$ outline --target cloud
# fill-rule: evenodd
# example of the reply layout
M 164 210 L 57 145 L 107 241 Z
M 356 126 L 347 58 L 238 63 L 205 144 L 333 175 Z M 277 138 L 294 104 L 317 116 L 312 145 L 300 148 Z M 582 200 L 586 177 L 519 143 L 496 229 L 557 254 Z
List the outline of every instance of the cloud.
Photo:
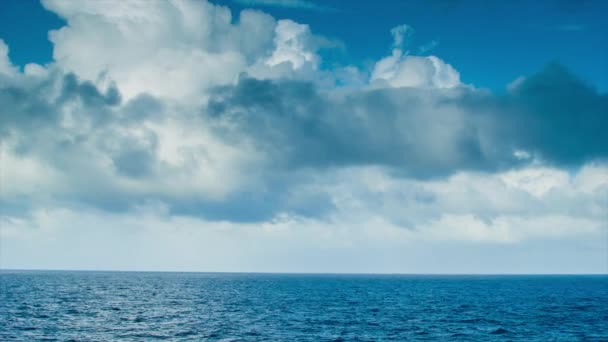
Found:
M 592 159 L 605 159 L 608 155 L 608 146 L 604 128 L 608 123 L 608 95 L 600 93 L 595 89 L 579 79 L 563 66 L 558 64 L 550 64 L 542 70 L 521 82 L 507 95 L 498 101 L 494 106 L 502 106 L 508 110 L 501 119 L 503 133 L 513 135 L 512 146 L 537 153 L 548 161 L 564 165 L 576 165 Z
M 193 216 L 171 214 L 163 204 L 150 203 L 123 213 L 108 213 L 92 209 L 40 208 L 23 217 L 3 216 L 1 236 L 3 266 L 9 268 L 29 268 L 33 266 L 52 268 L 143 270 L 307 272 L 492 273 L 500 272 L 513 273 L 543 272 L 550 273 L 577 273 L 601 272 L 605 266 L 605 232 L 601 210 L 589 216 L 589 202 L 600 208 L 608 187 L 605 177 L 595 178 L 594 172 L 607 172 L 606 167 L 590 166 L 574 175 L 537 200 L 527 196 L 526 190 L 501 183 L 500 176 L 465 174 L 435 183 L 396 179 L 379 169 L 345 170 L 325 183 L 339 210 L 329 218 L 321 220 L 289 215 L 282 215 L 261 223 L 216 222 Z M 566 214 L 553 204 L 563 196 L 582 203 L 574 212 Z M 475 212 L 483 202 L 503 213 L 488 220 Z M 391 222 L 391 215 L 414 216 L 411 230 Z M 582 180 L 597 184 L 588 190 L 579 187 Z M 513 205 L 520 209 L 505 211 L 505 205 Z M 560 170 L 544 170 L 549 177 Z M 430 210 L 436 215 L 425 218 L 424 212 Z M 421 193 L 434 190 L 435 197 Z M 106 253 L 110 244 L 114 253 Z
M 177 255 L 174 262 L 211 257 L 216 251 L 225 260 L 218 269 L 230 270 L 264 248 L 276 262 L 264 268 L 262 258 L 251 261 L 251 270 L 289 270 L 303 260 L 314 260 L 306 270 L 341 270 L 352 260 L 364 261 L 357 251 L 389 250 L 388 255 L 371 260 L 369 271 L 386 264 L 386 271 L 415 270 L 415 262 L 402 267 L 402 259 L 428 257 L 424 249 L 404 253 L 413 246 L 441 246 L 462 253 L 462 245 L 482 250 L 482 245 L 506 246 L 549 243 L 555 256 L 561 248 L 596 248 L 583 258 L 586 262 L 601 253 L 596 241 L 602 233 L 602 199 L 606 197 L 608 98 L 557 63 L 514 81 L 503 95 L 461 83 L 459 71 L 436 56 L 416 56 L 405 50 L 411 28 L 403 25 L 393 30 L 394 50 L 367 69 L 349 65 L 325 67 L 317 51 L 327 43 L 308 26 L 289 20 L 278 20 L 260 11 L 244 10 L 233 19 L 230 9 L 203 1 L 121 3 L 86 1 L 75 6 L 71 1 L 45 0 L 43 4 L 66 20 L 67 25 L 51 33 L 55 61 L 45 66 L 30 64 L 20 70 L 10 63 L 7 45 L 0 41 L 0 128 L 2 173 L 0 199 L 3 242 L 15 247 L 1 250 L 14 268 L 36 264 L 16 247 L 34 244 L 43 253 L 58 255 L 45 266 L 52 267 L 74 259 L 66 245 L 73 244 L 79 226 L 90 241 L 121 242 L 121 229 L 131 232 L 129 243 L 146 245 L 145 256 L 166 240 L 184 248 L 165 249 L 163 256 Z M 88 261 L 68 263 L 74 267 L 90 267 L 101 261 L 101 250 Z M 282 264 L 277 256 L 290 249 L 296 254 Z M 227 256 L 223 249 L 243 251 L 235 257 Z M 130 253 L 126 243 L 120 247 L 121 258 Z M 61 243 L 44 245 L 54 235 Z M 323 268 L 325 258 L 337 261 Z M 168 260 L 166 268 L 179 268 Z
M 312 34 L 308 26 L 289 20 L 276 20 L 267 14 L 247 8 L 234 17 L 229 8 L 212 4 L 206 1 L 146 2 L 137 1 L 118 5 L 114 2 L 85 1 L 77 6 L 73 2 L 58 0 L 44 0 L 43 5 L 67 21 L 67 25 L 48 34 L 53 44 L 53 55 L 56 65 L 83 78 L 100 84 L 109 79 L 117 84 L 124 98 L 130 99 L 142 93 L 168 99 L 199 104 L 205 102 L 207 90 L 218 85 L 232 84 L 242 72 L 246 72 L 261 78 L 274 78 L 305 74 L 317 68 L 320 59 L 315 50 L 328 45 L 328 40 Z
M 455 70 L 452 66 L 435 56 L 420 56 L 410 55 L 409 50 L 405 50 L 410 47 L 414 29 L 408 25 L 401 25 L 395 27 L 390 31 L 393 37 L 393 49 L 391 55 L 383 58 L 376 62 L 371 75 L 371 83 L 377 87 L 405 87 L 428 88 L 450 88 L 457 87 L 461 85 L 459 72 Z M 423 46 L 419 48 L 421 55 L 433 48 L 436 43 L 435 41 L 433 45 Z
M 220 198 L 239 182 L 232 171 L 242 170 L 234 164 L 254 160 L 255 156 L 246 156 L 248 149 L 228 145 L 205 133 L 207 129 L 201 118 L 181 112 L 176 113 L 176 108 L 168 103 L 163 104 L 145 94 L 121 104 L 119 92 L 113 86 L 102 92 L 88 81 L 82 81 L 72 74 L 63 75 L 57 71 L 51 71 L 51 78 L 33 79 L 27 77 L 12 85 L 0 86 L 0 99 L 4 105 L 0 111 L 3 145 L 6 155 L 17 160 L 28 161 L 29 165 L 39 167 L 34 173 L 59 175 L 48 186 L 28 193 L 21 192 L 13 195 L 26 195 L 36 197 L 41 190 L 45 195 L 92 203 L 99 206 L 112 202 L 120 204 L 149 196 L 168 198 Z M 9 183 L 22 184 L 19 178 L 3 180 Z M 11 197 L 10 193 L 2 192 L 2 197 Z M 232 173 L 236 178 L 230 179 Z
M 404 172 L 414 176 L 425 177 L 448 173 L 459 167 L 473 167 L 478 163 L 486 163 L 473 129 L 467 128 L 469 118 L 456 106 L 449 104 L 435 109 L 435 101 L 441 101 L 446 94 L 414 89 L 394 89 L 355 91 L 346 95 L 332 98 L 322 94 L 311 82 L 259 80 L 242 77 L 237 85 L 218 89 L 210 98 L 207 111 L 218 122 L 223 134 L 247 139 L 260 150 L 271 156 L 277 167 L 297 168 L 308 167 L 319 168 L 365 164 L 375 164 L 399 167 Z M 230 127 L 229 132 L 223 127 Z
M 410 25 L 404 24 L 392 28 L 390 32 L 393 37 L 393 48 L 402 49 L 409 47 L 411 37 L 413 34 L 414 30 Z
M 247 6 L 258 6 L 279 7 L 297 9 L 312 10 L 325 12 L 326 11 L 334 11 L 335 9 L 331 7 L 321 5 L 316 3 L 312 1 L 302 0 L 234 0 L 238 3 Z
M 539 162 L 560 166 L 574 167 L 605 158 L 608 153 L 601 127 L 605 127 L 606 98 L 581 82 L 561 67 L 554 65 L 518 83 L 509 93 L 499 96 L 471 88 L 441 89 L 404 87 L 400 88 L 356 89 L 326 93 L 314 82 L 294 80 L 260 80 L 244 76 L 235 84 L 210 89 L 206 105 L 191 107 L 143 95 L 124 101 L 117 87 L 111 82 L 105 90 L 72 74 L 50 68 L 48 76 L 22 76 L 0 88 L 5 156 L 30 170 L 22 176 L 14 174 L 5 181 L 16 184 L 28 183 L 39 172 L 38 190 L 26 186 L 2 194 L 6 200 L 14 196 L 35 196 L 41 192 L 63 201 L 86 203 L 111 210 L 127 210 L 130 206 L 153 198 L 168 203 L 170 210 L 222 220 L 249 221 L 267 220 L 284 211 L 321 218 L 331 212 L 333 204 L 325 194 L 306 190 L 316 173 L 355 167 L 376 166 L 386 168 L 397 177 L 425 180 L 449 176 L 463 171 L 498 172 Z
M 400 50 L 394 50 L 393 55 L 382 59 L 376 63 L 373 71 L 371 80 L 378 86 L 405 87 L 430 88 L 453 88 L 461 85 L 460 80 L 460 75 L 453 67 L 434 56 L 426 56 L 428 57 L 403 55 Z
M 433 235 L 435 240 L 443 238 L 429 231 L 444 228 L 453 234 L 444 233 L 443 239 L 470 240 L 483 242 L 512 243 L 535 238 L 559 238 L 564 234 L 576 235 L 585 231 L 601 231 L 604 218 L 602 197 L 608 190 L 608 170 L 605 164 L 590 164 L 571 174 L 555 168 L 536 166 L 490 174 L 472 171 L 463 171 L 446 178 L 431 180 L 420 180 L 398 177 L 385 169 L 377 167 L 356 167 L 338 170 L 319 180 L 335 207 L 332 218 L 340 221 L 355 222 L 376 219 L 413 231 L 424 236 Z M 563 230 L 549 223 L 539 227 L 540 222 L 549 222 L 557 217 L 564 217 Z M 468 231 L 469 224 L 457 225 L 463 220 L 480 229 Z M 564 222 L 573 222 L 579 220 L 586 224 L 572 225 Z M 475 231 L 480 234 L 473 239 Z
M 318 64 L 319 57 L 312 52 L 310 48 L 306 46 L 311 43 L 310 39 L 311 35 L 308 25 L 299 24 L 290 20 L 280 20 L 275 29 L 275 38 L 274 40 L 276 48 L 266 62 L 267 65 L 274 66 L 283 63 L 290 63 L 294 70 L 300 69 L 306 64 L 310 65 L 314 70 Z
M 56 64 L 86 79 L 95 80 L 105 77 L 115 81 L 126 98 L 131 98 L 142 92 L 157 96 L 186 100 L 196 100 L 205 89 L 211 86 L 230 83 L 251 63 L 271 51 L 275 22 L 273 18 L 260 12 L 247 10 L 241 12 L 236 23 L 232 25 L 232 14 L 228 8 L 214 5 L 204 1 L 158 2 L 142 2 L 136 1 L 125 4 L 110 2 L 86 1 L 76 6 L 73 2 L 57 0 L 44 0 L 43 5 L 66 20 L 68 25 L 50 32 L 49 36 L 53 44 L 53 56 Z
M 577 165 L 608 156 L 607 143 L 602 127 L 606 126 L 608 107 L 605 95 L 599 94 L 558 65 L 553 65 L 525 80 L 508 94 L 500 96 L 469 88 L 445 89 L 404 87 L 353 91 L 341 96 L 328 96 L 322 93 L 311 82 L 259 80 L 242 77 L 237 85 L 220 88 L 211 96 L 207 111 L 216 119 L 233 130 L 223 133 L 249 138 L 252 143 L 272 156 L 276 164 L 288 167 L 323 167 L 373 164 L 391 166 L 410 176 L 423 178 L 449 174 L 462 169 L 472 169 L 490 171 L 514 167 L 530 161 L 521 158 L 521 152 L 558 165 Z
M 8 54 L 9 54 L 9 49 L 4 40 L 0 39 L 0 74 L 10 75 L 16 73 L 17 69 L 10 61 Z

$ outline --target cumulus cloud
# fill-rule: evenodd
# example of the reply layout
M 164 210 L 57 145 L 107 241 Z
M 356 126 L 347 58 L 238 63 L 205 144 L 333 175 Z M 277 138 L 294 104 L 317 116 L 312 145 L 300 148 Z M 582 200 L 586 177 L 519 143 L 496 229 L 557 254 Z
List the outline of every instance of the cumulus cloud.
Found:
M 112 87 L 102 92 L 90 82 L 78 80 L 75 75 L 52 72 L 53 76 L 39 80 L 26 78 L 17 84 L 0 87 L 0 99 L 4 105 L 1 112 L 4 158 L 25 162 L 36 173 L 41 173 L 38 181 L 47 184 L 47 188 L 32 189 L 31 193 L 25 193 L 30 186 L 23 187 L 20 193 L 14 194 L 3 191 L 0 195 L 5 199 L 15 195 L 30 195 L 36 197 L 38 193 L 91 203 L 100 206 L 110 203 L 116 205 L 149 196 L 166 198 L 199 199 L 220 198 L 239 186 L 240 170 L 249 162 L 254 163 L 256 156 L 247 152 L 247 147 L 230 145 L 213 136 L 202 119 L 195 113 L 188 114 L 167 103 L 163 103 L 146 95 L 139 96 L 121 105 L 119 91 Z M 16 179 L 4 178 L 4 182 L 17 185 L 17 191 L 26 180 L 16 173 Z M 43 182 L 43 174 L 54 174 L 53 181 Z
M 317 68 L 318 57 L 305 46 L 307 43 L 306 38 L 310 37 L 310 31 L 308 25 L 299 24 L 290 20 L 280 20 L 275 29 L 275 38 L 274 40 L 276 48 L 266 62 L 267 65 L 274 66 L 283 63 L 291 63 L 293 69 L 301 69 L 305 64 L 309 64 L 313 68 Z
M 407 49 L 409 47 L 411 38 L 413 34 L 413 28 L 407 25 L 399 25 L 390 30 L 393 37 L 393 49 L 391 55 L 383 58 L 376 63 L 371 74 L 371 82 L 376 86 L 430 88 L 453 88 L 461 85 L 459 72 L 455 70 L 452 66 L 435 56 L 419 56 L 411 55 Z M 428 51 L 433 48 L 422 47 L 423 53 Z
M 556 122 L 554 117 L 544 125 L 537 122 L 547 108 L 553 108 L 554 94 L 547 88 L 547 99 L 536 93 L 534 106 L 528 105 L 526 89 L 537 89 L 527 84 L 543 78 L 555 79 L 554 73 L 563 71 L 552 67 L 524 81 L 508 95 L 498 96 L 472 90 L 435 90 L 410 88 L 359 90 L 330 94 L 321 93 L 313 82 L 292 80 L 258 80 L 243 76 L 236 85 L 216 88 L 210 93 L 208 104 L 201 107 L 185 107 L 144 95 L 124 102 L 114 85 L 102 91 L 90 82 L 52 70 L 47 78 L 24 77 L 20 82 L 1 88 L 0 97 L 5 105 L 2 114 L 5 157 L 29 172 L 7 174 L 5 182 L 25 185 L 35 179 L 36 186 L 17 186 L 1 194 L 6 202 L 18 196 L 35 196 L 39 192 L 64 200 L 88 203 L 102 208 L 126 210 L 133 205 L 151 199 L 168 202 L 170 210 L 221 220 L 250 221 L 268 220 L 284 211 L 314 217 L 326 217 L 336 207 L 329 194 L 314 188 L 317 173 L 332 172 L 345 168 L 374 166 L 384 168 L 395 178 L 438 179 L 465 171 L 484 172 L 507 172 L 511 169 L 541 163 L 570 166 L 605 159 L 606 152 L 595 146 L 582 146 L 574 157 L 570 146 L 563 156 L 555 152 L 553 145 L 536 136 L 545 134 L 544 126 Z M 592 130 L 582 127 L 578 130 L 564 125 L 561 132 L 550 131 L 557 139 L 562 134 L 573 135 L 575 139 L 593 144 L 606 138 L 591 135 Z M 603 110 L 589 106 L 574 115 L 596 122 L 603 119 Z M 537 193 L 542 193 L 546 182 L 532 178 Z M 584 93 L 602 105 L 602 94 Z M 532 108 L 526 115 L 518 114 L 521 108 Z M 559 82 L 551 82 L 549 87 L 565 87 Z M 506 178 L 505 182 L 517 182 L 517 178 Z M 478 206 L 485 209 L 484 200 L 479 200 Z M 467 182 L 482 182 L 471 177 Z M 567 79 L 569 86 L 577 80 Z M 569 112 L 553 114 L 567 116 Z
M 67 25 L 50 33 L 56 64 L 86 79 L 93 80 L 106 76 L 115 81 L 128 99 L 144 92 L 157 96 L 184 99 L 198 97 L 208 87 L 232 82 L 247 66 L 272 49 L 273 34 L 275 23 L 273 18 L 260 12 L 249 10 L 241 11 L 236 24 L 232 23 L 232 13 L 228 8 L 211 4 L 205 1 L 189 1 L 159 2 L 136 1 L 125 3 L 114 1 L 86 1 L 80 4 L 59 0 L 46 0 L 42 2 L 47 9 L 55 12 L 67 21 Z
M 43 0 L 44 6 L 66 20 L 66 26 L 50 33 L 55 61 L 45 66 L 29 64 L 20 71 L 8 59 L 8 47 L 0 40 L 0 125 L 2 175 L 2 241 L 18 244 L 35 243 L 43 252 L 55 253 L 62 248 L 43 244 L 50 235 L 71 244 L 76 227 L 90 227 L 84 235 L 92 241 L 99 236 L 109 243 L 121 228 L 134 229 L 132 243 L 156 246 L 164 240 L 147 237 L 157 234 L 185 247 L 183 256 L 210 257 L 195 250 L 205 240 L 212 254 L 232 245 L 246 256 L 258 252 L 246 242 L 278 246 L 269 253 L 275 260 L 288 246 L 303 258 L 312 258 L 310 251 L 348 261 L 356 252 L 389 248 L 391 255 L 374 261 L 369 270 L 383 263 L 391 270 L 403 270 L 396 260 L 424 255 L 424 250 L 411 254 L 401 252 L 418 243 L 518 245 L 552 240 L 556 251 L 568 239 L 571 249 L 592 244 L 602 233 L 602 200 L 607 194 L 607 156 L 608 98 L 556 63 L 512 83 L 504 95 L 461 84 L 459 72 L 438 57 L 411 55 L 407 50 L 412 29 L 406 25 L 393 28 L 393 53 L 377 61 L 369 70 L 346 65 L 324 70 L 318 50 L 323 41 L 309 26 L 289 20 L 278 20 L 260 11 L 244 10 L 235 17 L 228 8 L 201 1 L 118 2 Z M 2 249 L 5 261 L 24 258 L 17 248 Z M 236 259 L 227 257 L 217 270 L 236 267 Z M 271 265 L 268 270 L 288 270 L 297 262 Z M 59 265 L 71 256 L 60 253 L 48 266 Z M 261 270 L 261 261 L 251 263 L 251 270 Z M 107 220 L 116 230 L 104 228 Z M 327 270 L 345 266 L 338 262 Z M 73 267 L 92 267 L 86 262 Z
M 324 40 L 312 34 L 308 26 L 289 20 L 276 20 L 263 12 L 245 9 L 235 19 L 229 8 L 212 4 L 206 1 L 184 1 L 160 2 L 135 1 L 124 4 L 117 1 L 86 1 L 82 4 L 61 0 L 44 0 L 43 5 L 66 20 L 68 25 L 49 33 L 53 46 L 53 56 L 57 65 L 85 79 L 94 81 L 99 85 L 105 79 L 114 80 L 127 100 L 143 93 L 174 100 L 198 103 L 204 102 L 206 90 L 214 86 L 232 84 L 243 71 L 264 78 L 283 77 L 299 70 L 303 73 L 316 69 L 320 59 L 315 51 Z
M 387 85 L 393 87 L 443 88 L 452 88 L 460 85 L 460 75 L 453 67 L 435 56 L 411 56 L 403 55 L 402 50 L 394 49 L 392 56 L 386 57 L 377 62 L 372 73 L 371 81 L 380 86 Z
M 606 126 L 608 108 L 605 95 L 598 93 L 573 76 L 562 67 L 553 65 L 525 80 L 509 94 L 499 96 L 468 88 L 442 90 L 410 88 L 361 89 L 335 95 L 323 93 L 312 83 L 299 81 L 278 81 L 241 78 L 237 85 L 220 88 L 211 96 L 207 111 L 220 123 L 223 130 L 232 130 L 228 134 L 245 138 L 272 156 L 278 166 L 283 162 L 286 167 L 324 167 L 374 164 L 394 167 L 406 175 L 423 178 L 449 174 L 466 169 L 491 171 L 510 168 L 530 162 L 532 157 L 560 165 L 576 165 L 597 159 L 605 159 L 608 153 L 602 127 Z
M 273 157 L 276 165 L 289 168 L 345 166 L 363 164 L 375 164 L 400 167 L 403 172 L 413 176 L 426 177 L 448 173 L 458 168 L 481 167 L 491 156 L 486 157 L 474 127 L 469 127 L 471 119 L 458 106 L 448 103 L 439 107 L 436 102 L 457 94 L 437 93 L 421 90 L 387 90 L 357 91 L 341 96 L 333 97 L 320 93 L 313 83 L 297 81 L 277 81 L 242 78 L 237 85 L 218 89 L 211 97 L 207 111 L 220 125 L 220 129 L 231 131 L 224 134 L 245 138 Z

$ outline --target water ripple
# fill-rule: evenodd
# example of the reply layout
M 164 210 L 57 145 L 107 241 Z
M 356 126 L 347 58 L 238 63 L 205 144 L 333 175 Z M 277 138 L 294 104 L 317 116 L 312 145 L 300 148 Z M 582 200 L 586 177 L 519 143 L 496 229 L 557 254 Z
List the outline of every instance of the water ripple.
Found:
M 2 271 L 0 277 L 2 291 L 0 297 L 0 340 L 5 341 L 106 341 L 110 340 L 141 341 L 163 340 L 174 341 L 373 341 L 432 340 L 487 341 L 517 340 L 534 341 L 608 341 L 608 276 L 486 276 L 401 276 L 228 274 L 183 273 L 73 272 L 46 272 Z

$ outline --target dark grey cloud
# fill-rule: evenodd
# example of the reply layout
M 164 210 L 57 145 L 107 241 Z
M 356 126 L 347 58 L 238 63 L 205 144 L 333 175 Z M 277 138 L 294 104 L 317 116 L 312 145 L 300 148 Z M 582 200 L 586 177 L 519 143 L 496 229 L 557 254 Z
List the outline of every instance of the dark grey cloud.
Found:
M 202 216 L 212 220 L 253 221 L 267 220 L 281 211 L 317 217 L 329 214 L 333 205 L 329 196 L 313 186 L 319 176 L 341 168 L 363 166 L 381 166 L 397 177 L 424 179 L 444 177 L 463 170 L 490 172 L 519 167 L 532 161 L 514 156 L 516 150 L 525 151 L 549 164 L 569 167 L 608 157 L 608 98 L 580 80 L 562 66 L 553 64 L 519 83 L 503 96 L 466 88 L 444 90 L 404 88 L 354 90 L 341 93 L 327 93 L 311 82 L 287 80 L 260 80 L 243 77 L 233 86 L 219 87 L 212 92 L 208 105 L 201 109 L 200 120 L 182 119 L 185 124 L 204 124 L 223 142 L 231 146 L 252 145 L 267 160 L 250 173 L 258 186 L 233 190 L 225 196 L 209 197 L 183 189 L 166 193 L 151 185 L 164 177 L 172 177 L 174 170 L 159 159 L 158 151 L 161 138 L 144 124 L 151 121 L 160 126 L 171 115 L 195 117 L 195 113 L 171 110 L 160 100 L 145 94 L 123 103 L 119 91 L 114 86 L 102 91 L 89 82 L 78 80 L 75 76 L 56 73 L 47 80 L 31 83 L 0 83 L 0 117 L 2 138 L 11 138 L 15 153 L 34 157 L 70 176 L 63 192 L 46 194 L 66 203 L 87 204 L 104 210 L 121 211 L 149 201 L 160 201 L 167 204 L 172 212 Z M 137 192 L 112 180 L 106 171 L 99 171 L 99 157 L 109 162 L 116 176 L 140 183 Z M 78 120 L 79 126 L 68 128 L 63 125 L 67 112 Z M 151 184 L 149 191 L 140 184 Z
M 505 98 L 509 116 L 499 118 L 507 128 L 507 135 L 513 144 L 540 154 L 544 159 L 559 165 L 573 165 L 597 158 L 606 158 L 608 154 L 608 137 L 606 130 L 608 126 L 608 95 L 600 94 L 590 86 L 578 79 L 560 64 L 551 64 L 541 72 L 527 79 Z
M 8 79 L 0 79 L 0 122 L 2 123 L 1 134 L 8 134 L 10 129 L 29 130 L 33 133 L 38 129 L 48 129 L 57 125 L 61 118 L 61 113 L 66 104 L 76 101 L 82 104 L 82 110 L 87 118 L 97 123 L 107 120 L 112 120 L 106 114 L 108 108 L 118 106 L 121 102 L 121 96 L 119 91 L 113 83 L 103 94 L 95 85 L 88 81 L 81 81 L 73 74 L 69 73 L 65 75 L 58 72 L 53 72 L 48 77 L 40 81 L 23 80 L 19 83 Z M 61 88 L 57 92 L 56 88 Z
M 147 148 L 130 148 L 128 147 L 118 152 L 113 160 L 118 173 L 129 177 L 136 178 L 143 177 L 149 175 L 153 168 L 153 163 L 155 162 L 155 158 L 151 150 Z
M 15 153 L 41 161 L 52 169 L 69 175 L 72 188 L 66 190 L 65 196 L 69 196 L 86 191 L 76 189 L 89 187 L 92 191 L 84 196 L 100 203 L 109 202 L 105 198 L 108 192 L 118 191 L 108 186 L 98 170 L 100 151 L 105 153 L 112 161 L 118 173 L 133 177 L 143 177 L 148 175 L 156 160 L 152 155 L 155 147 L 153 134 L 149 139 L 153 142 L 144 146 L 116 132 L 116 128 L 134 126 L 133 119 L 140 119 L 138 125 L 149 115 L 155 115 L 160 106 L 156 100 L 144 95 L 132 100 L 123 107 L 119 106 L 122 100 L 119 90 L 112 84 L 104 92 L 90 82 L 80 80 L 73 74 L 66 74 L 52 69 L 48 77 L 40 79 L 23 78 L 14 80 L 0 80 L 0 136 Z
M 8 134 L 10 129 L 17 127 L 33 130 L 36 126 L 53 124 L 56 120 L 56 109 L 52 102 L 51 104 L 43 94 L 47 94 L 51 92 L 54 81 L 53 79 L 46 80 L 30 88 L 17 85 L 4 79 L 0 78 L 0 132 L 4 137 Z
M 57 184 L 58 191 L 50 191 L 36 196 L 34 203 L 78 208 L 84 205 L 112 212 L 124 212 L 149 202 L 159 201 L 168 205 L 170 211 L 175 214 L 202 216 L 211 220 L 225 220 L 243 222 L 270 220 L 278 211 L 318 217 L 331 210 L 332 206 L 326 195 L 297 190 L 294 184 L 308 182 L 302 177 L 269 170 L 262 188 L 238 190 L 221 199 L 206 199 L 205 194 L 192 193 L 184 189 L 175 189 L 186 193 L 183 197 L 153 189 L 158 177 L 172 177 L 171 168 L 159 160 L 157 153 L 159 138 L 154 132 L 145 128 L 145 123 L 150 122 L 162 123 L 165 118 L 171 116 L 162 101 L 145 93 L 119 106 L 122 100 L 119 92 L 114 86 L 103 92 L 90 82 L 80 80 L 72 74 L 64 75 L 57 71 L 44 80 L 0 83 L 0 113 L 2 138 L 10 142 L 11 149 L 19 155 L 40 160 L 50 169 L 58 171 L 67 176 L 69 184 Z M 149 182 L 150 190 L 133 191 L 108 178 L 108 174 L 99 169 L 99 158 L 105 158 L 110 161 L 116 178 L 123 177 L 135 181 Z M 0 205 L 7 211 L 19 214 L 27 211 L 33 200 L 25 195 L 0 199 Z M 67 127 L 63 124 L 67 117 L 72 121 Z M 140 132 L 136 136 L 129 134 L 132 129 Z
M 61 101 L 71 100 L 77 98 L 84 102 L 88 106 L 101 106 L 105 105 L 112 106 L 120 104 L 121 100 L 121 96 L 118 90 L 114 84 L 111 85 L 104 95 L 94 84 L 89 81 L 79 81 L 75 74 L 69 73 L 63 77 L 62 86 L 62 93 L 58 100 Z
M 608 141 L 604 130 L 608 125 L 608 97 L 598 92 L 578 79 L 562 66 L 553 64 L 522 82 L 506 95 L 498 96 L 483 92 L 464 89 L 443 91 L 406 88 L 357 91 L 338 98 L 320 92 L 312 83 L 297 81 L 276 81 L 242 78 L 237 85 L 218 89 L 209 104 L 208 113 L 220 122 L 230 121 L 231 132 L 222 131 L 224 126 L 219 125 L 219 129 L 226 136 L 249 138 L 274 157 L 278 166 L 289 169 L 334 167 L 364 165 L 385 165 L 409 177 L 426 178 L 448 175 L 460 170 L 494 171 L 518 166 L 525 163 L 514 156 L 515 150 L 523 150 L 556 165 L 573 165 L 608 156 Z
M 468 95 L 456 100 L 467 113 L 474 113 L 480 122 L 485 122 L 494 146 L 501 146 L 507 150 L 521 150 L 529 152 L 547 163 L 558 166 L 577 166 L 589 161 L 606 159 L 608 155 L 608 139 L 605 133 L 608 126 L 608 95 L 601 93 L 575 76 L 564 66 L 557 64 L 549 64 L 541 71 L 515 84 L 507 94 L 499 96 L 488 94 L 482 96 Z
M 263 150 L 273 155 L 277 164 L 288 169 L 338 167 L 376 164 L 390 166 L 415 177 L 428 177 L 448 174 L 459 169 L 476 168 L 492 168 L 492 163 L 486 159 L 493 157 L 484 154 L 477 138 L 477 128 L 466 122 L 472 119 L 464 115 L 454 103 L 448 102 L 442 103 L 445 94 L 434 90 L 388 89 L 355 92 L 338 99 L 333 99 L 319 92 L 312 83 L 297 81 L 274 81 L 243 78 L 236 86 L 219 89 L 208 105 L 208 113 L 220 122 L 230 121 L 229 127 L 239 127 L 236 131 L 222 132 L 225 136 L 248 137 Z

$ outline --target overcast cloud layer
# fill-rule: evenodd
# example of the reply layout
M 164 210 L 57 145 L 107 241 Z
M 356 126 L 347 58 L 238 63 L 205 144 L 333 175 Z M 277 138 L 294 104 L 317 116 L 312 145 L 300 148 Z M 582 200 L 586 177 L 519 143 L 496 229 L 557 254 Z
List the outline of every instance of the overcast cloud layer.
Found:
M 461 81 L 459 71 L 436 55 L 412 55 L 407 48 L 411 28 L 405 24 L 392 29 L 393 45 L 368 70 L 349 65 L 324 67 L 318 50 L 340 48 L 341 43 L 317 34 L 309 26 L 289 20 L 278 20 L 258 10 L 243 10 L 240 14 L 204 1 L 130 2 L 43 0 L 44 7 L 66 20 L 66 27 L 49 33 L 55 61 L 47 65 L 28 64 L 21 70 L 8 60 L 9 47 L 0 39 L 1 236 L 0 267 L 325 272 L 485 272 L 549 272 L 560 273 L 607 272 L 608 134 L 608 97 L 557 63 L 532 74 L 513 80 L 500 95 Z M 308 1 L 292 1 L 294 7 L 308 6 Z

